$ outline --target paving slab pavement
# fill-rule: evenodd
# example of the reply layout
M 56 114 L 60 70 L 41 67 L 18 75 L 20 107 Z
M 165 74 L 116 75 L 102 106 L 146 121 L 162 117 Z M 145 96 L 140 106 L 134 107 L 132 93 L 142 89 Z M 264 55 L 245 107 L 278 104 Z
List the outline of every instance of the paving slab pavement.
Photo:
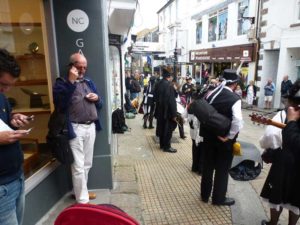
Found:
M 204 203 L 200 199 L 200 176 L 190 171 L 191 167 L 191 141 L 189 137 L 189 130 L 186 125 L 185 133 L 188 137 L 186 140 L 180 139 L 177 129 L 174 133 L 173 146 L 179 150 L 176 154 L 162 152 L 156 142 L 154 137 L 155 129 L 143 129 L 141 115 L 137 115 L 135 119 L 126 120 L 127 124 L 131 128 L 129 132 L 117 135 L 117 149 L 114 150 L 115 154 L 113 158 L 114 172 L 113 180 L 114 184 L 112 190 L 95 190 L 98 195 L 97 199 L 91 202 L 95 204 L 108 203 L 114 204 L 119 207 L 139 221 L 141 225 L 163 224 L 167 225 L 181 225 L 188 224 L 192 225 L 201 224 L 213 225 L 218 224 L 253 225 L 260 224 L 261 219 L 267 218 L 268 213 L 268 209 L 267 205 L 262 203 L 259 194 L 270 165 L 265 166 L 258 178 L 249 182 L 241 182 L 230 179 L 229 182 L 228 195 L 236 198 L 236 204 L 231 207 L 224 206 L 219 207 Z M 252 112 L 248 110 L 243 110 L 245 123 L 244 128 L 239 136 L 239 139 L 254 144 L 258 147 L 258 139 L 263 133 L 265 127 L 252 124 L 248 115 Z M 63 208 L 74 203 L 74 200 L 70 199 L 68 193 L 38 224 L 44 225 L 53 224 L 54 219 Z M 287 224 L 285 213 L 281 224 Z

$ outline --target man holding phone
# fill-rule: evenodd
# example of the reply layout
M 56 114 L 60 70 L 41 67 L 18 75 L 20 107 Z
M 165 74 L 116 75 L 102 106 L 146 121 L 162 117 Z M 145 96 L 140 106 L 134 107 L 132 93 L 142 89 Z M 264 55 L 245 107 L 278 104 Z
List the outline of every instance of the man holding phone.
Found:
M 24 192 L 24 178 L 22 166 L 23 162 L 23 153 L 20 146 L 19 139 L 27 135 L 29 131 L 20 129 L 19 128 L 23 127 L 29 123 L 28 116 L 21 114 L 12 114 L 10 105 L 7 99 L 3 93 L 9 91 L 17 80 L 20 74 L 20 68 L 13 56 L 8 53 L 5 49 L 0 49 L 0 122 L 6 126 L 1 126 L 0 133 L 0 209 L 0 224 L 22 224 L 23 217 L 24 201 L 25 197 Z
M 69 142 L 75 160 L 71 166 L 72 175 L 73 189 L 77 203 L 88 203 L 90 198 L 91 199 L 97 198 L 94 193 L 88 192 L 87 183 L 89 170 L 92 166 L 94 146 L 96 131 L 102 130 L 99 119 L 99 112 L 102 106 L 102 101 L 93 82 L 85 76 L 87 68 L 87 61 L 85 57 L 79 53 L 71 54 L 68 74 L 63 81 L 63 79 L 57 79 L 53 89 L 54 97 L 54 104 L 56 109 L 66 114 L 67 116 Z

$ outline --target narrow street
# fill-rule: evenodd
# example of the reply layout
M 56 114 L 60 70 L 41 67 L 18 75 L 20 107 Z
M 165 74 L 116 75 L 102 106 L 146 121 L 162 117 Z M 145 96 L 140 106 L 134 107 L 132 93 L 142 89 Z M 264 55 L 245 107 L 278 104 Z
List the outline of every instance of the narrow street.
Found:
M 210 203 L 203 203 L 200 199 L 200 183 L 201 177 L 195 173 L 191 172 L 191 164 L 192 158 L 191 153 L 192 143 L 189 136 L 189 129 L 186 125 L 185 133 L 187 137 L 185 140 L 179 138 L 179 134 L 177 128 L 173 134 L 172 146 L 178 150 L 176 154 L 162 152 L 159 148 L 156 138 L 154 137 L 155 129 L 142 129 L 142 115 L 137 115 L 136 118 L 125 120 L 130 130 L 122 134 L 117 134 L 117 147 L 113 157 L 114 163 L 113 175 L 114 187 L 112 190 L 104 189 L 94 190 L 97 194 L 97 199 L 90 202 L 93 204 L 110 203 L 119 207 L 139 221 L 141 225 L 222 225 L 260 225 L 261 220 L 267 217 L 269 213 L 267 205 L 260 200 L 259 194 L 268 172 L 270 166 L 265 164 L 261 174 L 256 179 L 249 182 L 243 181 L 236 181 L 231 178 L 229 179 L 228 195 L 235 198 L 236 204 L 231 207 L 223 206 L 214 206 Z M 264 130 L 264 126 L 253 124 L 248 116 L 253 112 L 249 110 L 243 110 L 244 123 L 244 127 L 239 136 L 239 140 L 254 144 L 258 147 L 258 141 Z M 56 204 L 42 220 L 37 224 L 44 225 L 51 225 L 59 213 L 64 208 L 76 202 L 70 198 L 69 192 L 60 202 Z M 280 224 L 287 224 L 287 214 L 285 211 L 281 218 Z

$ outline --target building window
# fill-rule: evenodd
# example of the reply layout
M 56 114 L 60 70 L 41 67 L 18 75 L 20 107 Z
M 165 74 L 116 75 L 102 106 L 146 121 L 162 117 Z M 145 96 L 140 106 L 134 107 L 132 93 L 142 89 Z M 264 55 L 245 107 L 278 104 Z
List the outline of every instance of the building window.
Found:
M 243 0 L 238 3 L 238 35 L 243 35 L 247 33 L 251 26 L 251 22 L 249 20 L 245 20 L 241 17 L 248 17 L 249 15 L 249 0 Z
M 210 16 L 209 20 L 208 35 L 208 40 L 209 42 L 219 40 L 223 40 L 227 38 L 227 26 L 228 16 L 228 12 L 227 8 L 225 8 L 211 15 Z
M 297 20 L 300 21 L 300 0 L 298 0 L 297 5 Z
M 201 44 L 202 42 L 202 21 L 201 21 L 197 23 L 196 26 L 196 44 Z
M 211 41 L 216 41 L 217 33 L 217 14 L 212 14 L 214 15 L 210 15 L 208 29 L 208 39 L 209 43 Z
M 225 10 L 221 12 L 219 12 L 218 19 L 218 27 L 219 25 L 218 29 L 219 33 L 218 31 L 218 40 L 223 40 L 227 38 L 227 26 L 228 16 L 228 12 L 229 11 Z

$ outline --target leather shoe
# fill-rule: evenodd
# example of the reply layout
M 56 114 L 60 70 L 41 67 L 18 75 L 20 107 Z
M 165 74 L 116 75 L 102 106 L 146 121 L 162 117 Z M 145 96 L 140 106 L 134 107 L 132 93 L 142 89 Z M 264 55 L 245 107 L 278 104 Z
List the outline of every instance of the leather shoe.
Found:
M 91 200 L 96 199 L 96 193 L 92 192 L 89 192 L 89 199 Z
M 267 220 L 262 220 L 261 223 L 261 225 L 268 225 L 269 224 Z
M 213 201 L 212 203 L 213 205 L 224 206 L 230 206 L 235 204 L 235 200 L 232 198 L 224 198 L 226 199 L 222 202 L 217 202 Z
M 149 125 L 148 129 L 153 129 L 154 127 L 155 126 Z
M 204 203 L 208 203 L 209 199 L 208 201 L 208 198 L 201 197 L 201 199 Z
M 163 150 L 165 152 L 176 153 L 177 151 L 177 150 L 171 147 Z
M 96 194 L 92 192 L 89 192 L 89 200 L 97 199 L 96 198 Z M 73 194 L 70 196 L 74 199 L 76 199 L 75 194 Z

